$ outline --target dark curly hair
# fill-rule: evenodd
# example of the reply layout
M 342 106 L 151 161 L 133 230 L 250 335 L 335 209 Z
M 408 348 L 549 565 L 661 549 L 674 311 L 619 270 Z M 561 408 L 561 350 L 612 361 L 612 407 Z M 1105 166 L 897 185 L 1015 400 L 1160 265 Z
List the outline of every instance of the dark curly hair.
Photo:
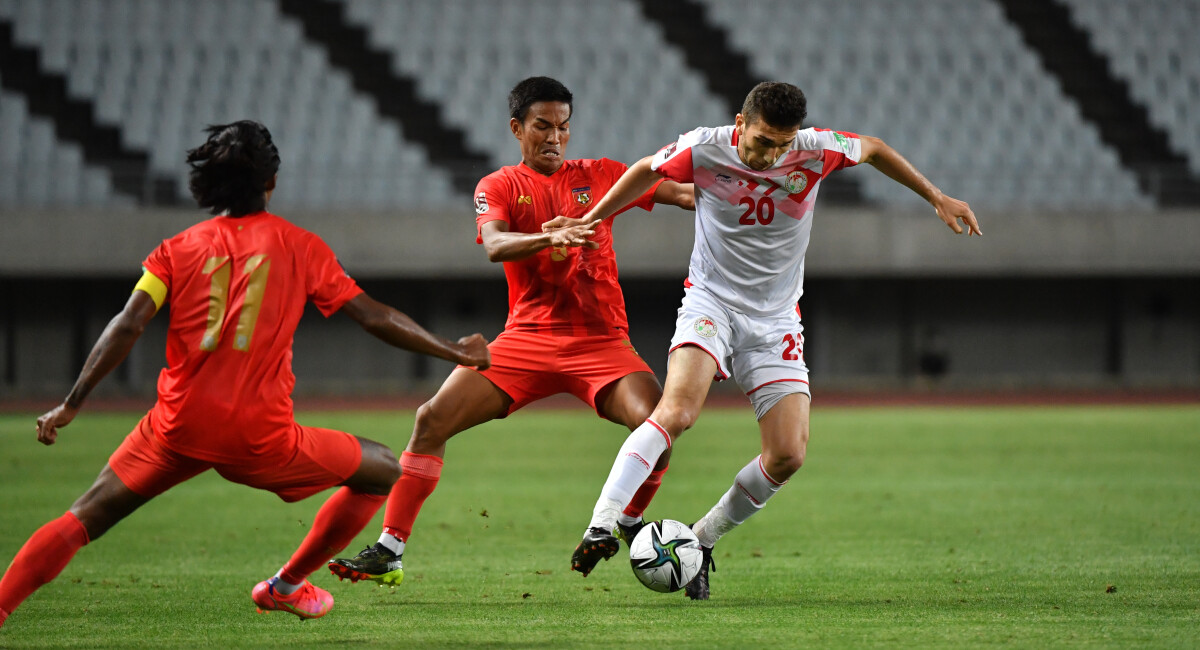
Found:
M 523 123 L 528 110 L 532 104 L 543 101 L 567 103 L 573 114 L 573 95 L 562 83 L 552 78 L 542 76 L 526 78 L 513 87 L 509 95 L 510 116 Z
M 280 158 L 269 131 L 264 125 L 248 119 L 223 125 L 211 125 L 204 130 L 210 135 L 204 144 L 187 152 L 187 161 L 191 168 L 189 175 L 189 189 L 200 207 L 209 209 L 213 215 L 225 213 L 235 218 L 264 210 L 266 205 L 265 193 L 271 185 L 280 165 Z
M 799 127 L 807 116 L 807 103 L 805 95 L 797 86 L 783 82 L 762 82 L 755 86 L 746 97 L 741 111 L 744 121 L 748 124 L 762 119 L 765 123 L 778 128 Z

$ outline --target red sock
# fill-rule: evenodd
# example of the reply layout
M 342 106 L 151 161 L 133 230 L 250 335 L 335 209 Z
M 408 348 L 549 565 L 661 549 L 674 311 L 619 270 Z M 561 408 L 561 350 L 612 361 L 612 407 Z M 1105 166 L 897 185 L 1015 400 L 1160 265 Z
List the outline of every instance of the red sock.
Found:
M 309 533 L 280 574 L 281 580 L 293 584 L 301 584 L 312 573 L 326 564 L 332 557 L 341 552 L 366 525 L 384 503 L 386 496 L 353 491 L 347 487 L 343 487 L 333 494 L 319 510 Z
M 431 455 L 415 454 L 405 451 L 400 460 L 402 475 L 393 487 L 389 496 L 384 519 L 384 532 L 405 541 L 409 538 L 416 518 L 425 500 L 435 489 L 440 478 L 443 462 L 441 458 Z
M 68 512 L 60 517 L 45 524 L 34 533 L 19 551 L 0 580 L 0 624 L 33 592 L 56 577 L 66 566 L 80 548 L 90 542 L 85 528 L 76 516 Z
M 663 469 L 652 471 L 651 473 L 638 489 L 623 512 L 625 515 L 639 519 L 655 495 L 661 485 L 663 476 L 669 467 L 664 467 Z

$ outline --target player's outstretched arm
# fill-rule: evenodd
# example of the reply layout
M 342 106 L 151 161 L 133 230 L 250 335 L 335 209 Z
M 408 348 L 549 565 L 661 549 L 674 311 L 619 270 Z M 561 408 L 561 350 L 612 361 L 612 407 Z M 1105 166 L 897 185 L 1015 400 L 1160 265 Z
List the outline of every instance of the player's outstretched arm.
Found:
M 467 366 L 473 366 L 482 370 L 490 366 L 490 355 L 487 348 L 487 340 L 480 334 L 476 333 L 453 342 L 427 331 L 405 314 L 362 293 L 346 303 L 340 310 L 358 323 L 364 330 L 383 341 L 399 348 L 444 359 Z
M 559 229 L 594 224 L 616 213 L 646 193 L 661 177 L 651 168 L 652 156 L 642 159 L 627 169 L 610 190 L 589 212 L 579 219 L 575 219 L 559 216 L 541 225 L 543 232 L 551 232 Z
M 480 230 L 481 238 L 490 262 L 512 261 L 526 258 L 546 248 L 569 247 L 585 247 L 593 249 L 598 248 L 598 244 L 588 239 L 596 232 L 593 225 L 579 225 L 550 232 L 529 233 L 508 231 L 508 223 L 500 220 L 485 222 Z
M 85 399 L 100 381 L 123 361 L 144 331 L 145 327 L 157 312 L 158 307 L 151 295 L 140 289 L 134 291 L 122 311 L 111 320 L 96 342 L 70 393 L 62 403 L 37 419 L 38 441 L 50 446 L 56 441 L 58 429 L 67 426 L 78 413 Z
M 676 206 L 691 211 L 695 211 L 695 196 L 693 183 L 679 183 L 665 179 L 656 189 L 653 198 L 656 203 Z
M 982 235 L 976 217 L 966 202 L 945 195 L 897 151 L 878 138 L 867 136 L 860 136 L 862 151 L 860 162 L 869 163 L 889 177 L 912 190 L 934 206 L 936 214 L 946 225 L 960 235 L 963 231 L 963 227 L 959 225 L 959 221 L 966 226 L 968 235 Z

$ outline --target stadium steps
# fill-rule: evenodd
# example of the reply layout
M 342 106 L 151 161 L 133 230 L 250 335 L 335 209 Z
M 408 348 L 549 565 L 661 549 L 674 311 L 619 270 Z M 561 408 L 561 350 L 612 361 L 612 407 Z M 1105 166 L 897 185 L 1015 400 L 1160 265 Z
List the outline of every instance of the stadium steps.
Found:
M 471 195 L 479 178 L 492 170 L 487 154 L 469 149 L 464 132 L 447 125 L 439 106 L 419 98 L 415 82 L 409 78 L 393 74 L 390 65 L 390 54 L 370 46 L 366 29 L 349 25 L 342 3 L 326 0 L 278 0 L 281 11 L 299 21 L 307 38 L 323 46 L 327 51 L 331 63 L 347 72 L 355 88 L 373 98 L 382 117 L 396 121 L 406 140 L 423 145 L 431 162 L 447 171 L 455 189 L 467 195 Z
M 1124 165 L 1133 171 L 1141 188 L 1164 206 L 1200 205 L 1200 183 L 1191 175 L 1185 159 L 1170 148 L 1167 134 L 1151 124 L 1146 108 L 1135 102 L 1127 84 L 1111 74 L 1108 60 L 1093 47 L 1088 35 L 1071 21 L 1068 8 L 1057 1 L 996 0 L 1011 23 L 1017 27 L 1026 43 L 1036 52 L 1045 67 L 1060 83 L 1065 94 L 1075 99 L 1083 116 L 1095 124 L 1104 142 L 1113 147 Z
M 174 205 L 178 203 L 178 193 L 173 179 L 156 176 L 150 172 L 149 154 L 123 146 L 120 128 L 98 124 L 92 102 L 70 98 L 65 76 L 42 71 L 38 49 L 16 45 L 12 22 L 0 18 L 0 85 L 25 96 L 30 112 L 50 119 L 59 138 L 79 143 L 86 163 L 103 167 L 110 171 L 114 190 L 133 197 L 143 204 Z
M 740 112 L 746 95 L 753 86 L 763 80 L 751 71 L 748 56 L 734 49 L 724 30 L 714 26 L 708 20 L 706 7 L 694 0 L 678 0 L 674 2 L 663 2 L 659 0 L 637 0 L 643 14 L 660 26 L 667 41 L 682 50 L 689 66 L 702 74 L 709 89 L 727 105 L 731 116 Z M 845 174 L 829 176 L 822 183 L 821 198 L 826 201 L 844 205 L 862 204 L 866 202 L 859 185 L 853 177 Z

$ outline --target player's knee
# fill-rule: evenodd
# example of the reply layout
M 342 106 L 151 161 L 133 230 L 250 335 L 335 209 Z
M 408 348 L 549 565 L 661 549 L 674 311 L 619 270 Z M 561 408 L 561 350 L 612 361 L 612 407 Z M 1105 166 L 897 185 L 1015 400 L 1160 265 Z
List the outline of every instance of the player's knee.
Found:
M 777 482 L 782 482 L 787 480 L 801 468 L 805 459 L 805 452 L 802 448 L 774 455 L 770 457 L 764 457 L 764 468 L 770 477 Z
M 435 406 L 431 400 L 421 405 L 417 410 L 412 439 L 412 443 L 417 446 L 426 445 L 442 445 L 449 436 L 450 426 L 450 419 Z
M 391 487 L 401 476 L 401 470 L 399 462 L 392 450 L 385 447 L 384 451 L 381 455 L 382 469 L 380 473 L 381 482 L 386 484 L 388 490 L 390 491 Z
M 684 431 L 691 428 L 699 417 L 699 408 L 677 405 L 661 405 L 650 418 L 671 433 L 673 437 L 678 437 Z
M 388 494 L 392 486 L 401 477 L 401 470 L 397 459 L 393 451 L 389 447 L 369 440 L 361 439 L 363 458 L 358 479 L 352 487 L 372 494 Z

